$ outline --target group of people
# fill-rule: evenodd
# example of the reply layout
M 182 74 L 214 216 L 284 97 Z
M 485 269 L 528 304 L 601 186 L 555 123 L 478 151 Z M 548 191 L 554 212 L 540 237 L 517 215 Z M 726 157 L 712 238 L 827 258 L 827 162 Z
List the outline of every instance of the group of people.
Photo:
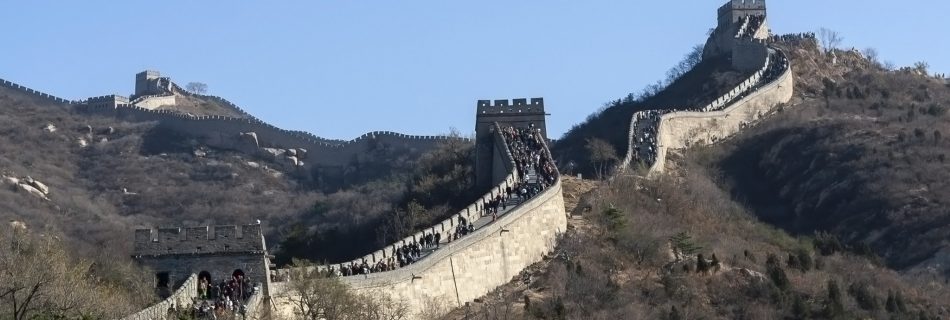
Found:
M 758 30 L 762 25 L 765 19 L 765 15 L 751 15 L 745 17 L 742 22 L 742 25 L 737 33 L 736 38 L 745 39 L 751 39 Z
M 527 127 L 507 127 L 502 130 L 506 142 L 514 160 L 522 180 L 522 184 L 528 183 L 528 173 L 533 171 L 537 179 L 536 183 L 542 190 L 556 181 L 557 170 L 550 156 L 544 147 L 545 141 L 540 129 L 531 124 Z
M 793 34 L 777 35 L 773 35 L 770 39 L 771 42 L 783 42 L 791 44 L 796 45 L 803 41 L 815 41 L 816 37 L 815 33 L 791 33 Z
M 257 292 L 250 279 L 241 274 L 235 274 L 229 279 L 215 284 L 209 276 L 199 276 L 198 287 L 198 295 L 193 304 L 192 313 L 193 318 L 198 319 L 217 319 L 218 316 L 240 314 L 246 314 L 246 300 Z
M 636 112 L 633 117 L 631 129 L 634 133 L 633 144 L 633 157 L 631 161 L 643 163 L 650 167 L 656 161 L 657 153 L 657 132 L 661 114 L 660 111 L 654 110 Z

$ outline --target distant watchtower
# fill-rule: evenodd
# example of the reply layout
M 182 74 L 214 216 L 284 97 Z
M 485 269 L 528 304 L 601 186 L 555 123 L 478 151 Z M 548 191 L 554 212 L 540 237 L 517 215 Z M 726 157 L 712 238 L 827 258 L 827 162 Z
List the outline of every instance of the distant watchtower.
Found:
M 732 24 L 747 16 L 766 16 L 766 0 L 731 0 L 718 9 L 718 25 L 720 29 L 726 29 Z
M 171 290 L 186 280 L 192 273 L 216 282 L 229 279 L 234 275 L 242 274 L 255 284 L 261 284 L 264 295 L 268 294 L 270 285 L 269 269 L 270 265 L 260 224 L 240 225 L 240 234 L 238 226 L 231 225 L 208 227 L 167 228 L 135 230 L 134 249 L 133 258 L 141 264 L 150 268 L 156 272 L 156 288 Z
M 478 100 L 477 105 L 476 128 L 476 161 L 475 171 L 477 188 L 488 188 L 498 182 L 494 173 L 496 166 L 500 164 L 500 156 L 496 155 L 497 150 L 494 145 L 493 130 L 493 123 L 497 122 L 504 127 L 509 126 L 524 128 L 532 127 L 540 129 L 543 137 L 547 138 L 546 131 L 544 103 L 543 98 L 521 99 L 510 100 L 494 100 L 493 104 L 491 100 Z

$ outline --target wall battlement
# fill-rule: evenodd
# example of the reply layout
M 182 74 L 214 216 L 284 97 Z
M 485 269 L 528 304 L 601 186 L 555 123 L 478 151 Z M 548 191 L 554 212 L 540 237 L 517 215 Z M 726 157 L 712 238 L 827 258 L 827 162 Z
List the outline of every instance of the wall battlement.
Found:
M 493 100 L 478 100 L 477 105 L 477 115 L 488 114 L 519 113 L 544 113 L 544 105 L 543 98 L 531 98 L 530 101 L 525 98 L 511 99 L 510 101 L 506 99 Z
M 74 104 L 75 101 L 65 99 L 55 96 L 36 90 L 23 86 L 8 80 L 0 79 L 0 86 L 24 92 L 37 98 L 49 100 L 55 103 L 62 104 Z
M 265 251 L 261 226 L 256 224 L 242 226 L 226 225 L 210 227 L 206 226 L 200 227 L 141 229 L 135 230 L 134 247 L 134 256 L 200 255 L 261 253 Z

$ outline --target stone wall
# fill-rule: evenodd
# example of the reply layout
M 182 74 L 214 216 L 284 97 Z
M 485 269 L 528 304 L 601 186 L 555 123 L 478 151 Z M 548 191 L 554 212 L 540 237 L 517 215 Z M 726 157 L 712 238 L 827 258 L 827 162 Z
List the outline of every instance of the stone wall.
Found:
M 196 274 L 191 274 L 187 279 L 172 295 L 163 301 L 149 307 L 129 316 L 122 318 L 124 320 L 152 320 L 165 319 L 170 308 L 180 309 L 190 306 L 193 298 L 197 297 L 197 287 L 198 279 Z
M 197 138 L 201 143 L 217 148 L 237 150 L 253 154 L 259 152 L 258 147 L 264 147 L 288 149 L 307 149 L 307 156 L 302 167 L 309 169 L 318 166 L 347 166 L 358 154 L 365 153 L 375 147 L 384 145 L 400 151 L 418 153 L 429 151 L 436 148 L 441 143 L 449 140 L 462 138 L 438 136 L 415 136 L 383 131 L 370 132 L 350 141 L 341 143 L 329 143 L 310 134 L 279 128 L 259 120 L 244 118 L 236 118 L 221 116 L 192 116 L 166 110 L 150 110 L 136 106 L 124 105 L 117 107 L 100 107 L 88 105 L 76 107 L 82 112 L 103 115 L 131 121 L 157 121 L 163 127 Z M 248 143 L 240 134 L 252 131 L 257 137 L 258 144 Z
M 142 96 L 137 98 L 129 104 L 142 108 L 152 110 L 157 109 L 163 106 L 172 106 L 176 105 L 176 96 L 173 94 L 166 94 L 162 95 L 152 95 Z
M 413 313 L 417 314 L 434 301 L 450 308 L 461 306 L 508 282 L 526 266 L 541 260 L 543 256 L 554 249 L 557 236 L 566 230 L 566 217 L 560 180 L 534 197 L 514 208 L 494 222 L 458 240 L 444 244 L 424 259 L 396 270 L 341 278 L 359 292 L 376 295 L 384 293 L 408 303 Z M 495 137 L 502 140 L 496 154 L 509 172 L 500 182 L 474 203 L 460 212 L 429 228 L 363 257 L 344 263 L 332 265 L 337 270 L 352 263 L 356 264 L 366 261 L 371 265 L 388 257 L 396 247 L 420 239 L 425 233 L 442 233 L 442 239 L 447 239 L 461 216 L 470 221 L 477 220 L 484 205 L 518 181 L 518 173 L 511 153 L 503 139 L 500 126 L 496 123 L 493 133 Z M 271 292 L 275 309 L 286 318 L 294 312 L 285 282 L 272 283 Z M 283 279 L 288 270 L 275 271 L 276 278 Z M 317 266 L 323 271 L 330 266 Z
M 16 90 L 23 92 L 37 98 L 50 101 L 57 104 L 71 104 L 75 102 L 70 100 L 69 100 L 58 97 L 26 87 L 13 82 L 2 79 L 0 79 L 0 86 L 1 86 Z
M 735 43 L 732 52 L 732 64 L 735 69 L 745 72 L 750 72 L 762 68 L 763 65 L 767 65 L 768 49 L 763 40 L 753 39 L 735 39 Z
M 782 75 L 769 84 L 762 87 L 721 111 L 703 112 L 689 112 L 685 111 L 668 113 L 661 117 L 658 133 L 658 152 L 656 161 L 650 169 L 651 174 L 665 171 L 665 161 L 667 152 L 671 149 L 682 149 L 692 145 L 712 143 L 726 138 L 736 133 L 742 128 L 775 111 L 777 105 L 790 101 L 793 93 L 793 75 L 790 65 Z
M 393 271 L 341 278 L 358 292 L 374 295 L 385 294 L 408 303 L 413 314 L 417 314 L 427 307 L 431 307 L 433 302 L 449 308 L 458 307 L 486 294 L 495 288 L 510 281 L 525 267 L 540 260 L 555 247 L 557 236 L 566 230 L 566 220 L 560 180 L 543 192 L 502 217 L 497 221 L 441 248 L 421 261 Z M 274 285 L 272 296 L 275 308 L 283 317 L 289 317 L 295 312 L 282 282 Z
M 496 124 L 496 128 L 494 136 L 502 141 L 496 149 L 495 154 L 498 158 L 499 168 L 505 168 L 505 175 L 498 178 L 496 185 L 489 190 L 480 198 L 459 212 L 432 226 L 369 254 L 345 262 L 328 265 L 316 266 L 317 269 L 326 270 L 332 267 L 337 270 L 352 264 L 360 265 L 364 261 L 372 265 L 379 261 L 388 259 L 396 248 L 415 242 L 419 242 L 427 234 L 441 234 L 441 239 L 449 239 L 449 235 L 453 233 L 461 217 L 468 221 L 477 221 L 484 206 L 497 196 L 509 188 L 515 188 L 519 179 L 519 173 L 515 169 L 516 165 L 506 143 L 504 143 L 500 127 Z M 279 270 L 275 272 L 278 278 L 283 278 L 286 270 Z
M 134 244 L 134 252 L 135 256 L 179 254 L 199 254 L 211 252 L 218 253 L 237 253 L 260 252 L 265 251 L 261 226 L 257 224 L 240 226 L 224 225 L 211 228 L 207 226 L 179 228 L 137 229 L 135 233 Z

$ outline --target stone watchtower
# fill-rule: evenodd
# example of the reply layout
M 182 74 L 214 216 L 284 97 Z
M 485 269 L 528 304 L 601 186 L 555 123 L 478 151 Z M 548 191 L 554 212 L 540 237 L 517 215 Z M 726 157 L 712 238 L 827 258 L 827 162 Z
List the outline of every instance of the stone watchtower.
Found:
M 766 16 L 766 0 L 730 0 L 718 9 L 718 28 L 727 28 L 741 19 L 748 16 Z
M 165 93 L 167 89 L 163 89 L 162 82 L 162 78 L 159 71 L 147 70 L 136 74 L 135 90 L 133 98 L 148 95 L 157 95 Z
M 475 163 L 476 187 L 480 190 L 489 188 L 504 178 L 508 174 L 502 166 L 501 159 L 495 144 L 493 124 L 496 122 L 503 126 L 510 126 L 526 128 L 532 126 L 540 129 L 543 136 L 547 139 L 543 98 L 522 99 L 504 100 L 481 100 L 477 101 L 476 129 L 476 156 Z
M 192 274 L 197 274 L 201 277 L 206 277 L 215 282 L 230 279 L 233 275 L 242 274 L 256 285 L 260 284 L 265 295 L 270 292 L 269 261 L 260 223 L 240 226 L 228 225 L 224 226 L 175 228 L 137 229 L 135 233 L 133 258 L 143 265 L 152 269 L 156 274 L 156 288 L 172 290 L 186 280 Z
M 703 59 L 720 56 L 729 56 L 735 69 L 746 72 L 750 72 L 759 69 L 763 64 L 768 51 L 763 43 L 769 36 L 769 29 L 766 17 L 767 12 L 765 0 L 729 0 L 717 10 L 718 23 L 715 30 L 710 36 L 705 46 L 703 55 Z

